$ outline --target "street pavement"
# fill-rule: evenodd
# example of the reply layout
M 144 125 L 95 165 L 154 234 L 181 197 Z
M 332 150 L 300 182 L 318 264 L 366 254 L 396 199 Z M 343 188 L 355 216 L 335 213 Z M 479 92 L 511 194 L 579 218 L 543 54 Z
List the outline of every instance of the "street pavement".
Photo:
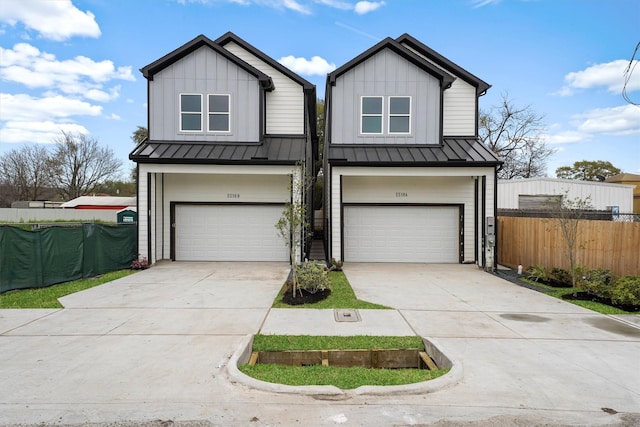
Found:
M 247 426 L 304 425 L 387 426 L 420 425 L 454 426 L 533 425 L 640 425 L 640 315 L 610 316 L 602 315 L 521 287 L 469 265 L 388 264 L 345 264 L 344 271 L 359 298 L 395 308 L 391 310 L 360 310 L 361 322 L 335 322 L 332 310 L 270 309 L 272 303 L 288 273 L 286 263 L 162 263 L 149 269 L 61 299 L 64 309 L 44 310 L 0 310 L 0 425 L 48 425 Z M 348 391 L 277 386 L 270 388 L 240 376 L 231 364 L 245 351 L 253 333 L 273 334 L 346 335 L 420 335 L 452 361 L 453 369 L 433 386 Z

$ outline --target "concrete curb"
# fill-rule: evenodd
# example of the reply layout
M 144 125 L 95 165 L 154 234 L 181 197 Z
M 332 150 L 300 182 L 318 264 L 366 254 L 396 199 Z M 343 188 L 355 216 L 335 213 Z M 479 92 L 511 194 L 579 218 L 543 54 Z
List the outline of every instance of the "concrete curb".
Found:
M 394 386 L 362 386 L 352 390 L 343 390 L 333 386 L 293 386 L 266 382 L 247 376 L 238 369 L 238 365 L 247 363 L 251 355 L 253 339 L 253 335 L 247 335 L 243 340 L 231 357 L 227 366 L 227 375 L 231 382 L 235 382 L 251 388 L 269 392 L 291 394 L 317 396 L 340 396 L 346 399 L 355 395 L 386 395 L 423 394 L 435 392 L 455 385 L 462 380 L 464 373 L 462 362 L 455 360 L 450 360 L 440 349 L 433 339 L 422 338 L 428 352 L 440 367 L 451 368 L 448 373 L 436 379 L 419 383 Z

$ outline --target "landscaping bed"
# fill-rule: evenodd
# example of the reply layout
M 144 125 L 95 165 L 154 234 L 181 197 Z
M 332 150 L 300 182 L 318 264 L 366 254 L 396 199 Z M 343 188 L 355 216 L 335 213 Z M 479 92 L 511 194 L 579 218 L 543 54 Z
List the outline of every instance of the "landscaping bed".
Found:
M 451 365 L 447 358 L 440 353 L 434 356 L 429 355 L 421 338 L 416 336 L 404 337 L 387 337 L 365 336 L 344 337 L 340 336 L 298 336 L 256 335 L 253 340 L 251 358 L 237 367 L 245 375 L 267 382 L 288 385 L 332 385 L 342 389 L 352 389 L 366 385 L 384 386 L 410 384 L 426 381 L 442 376 L 449 371 Z M 430 351 L 436 351 L 432 345 Z
M 640 300 L 640 276 L 630 276 L 616 277 L 610 271 L 601 269 L 582 269 L 579 276 L 578 285 L 575 290 L 568 284 L 549 283 L 550 281 L 542 278 L 541 268 L 536 266 L 533 276 L 526 271 L 520 276 L 515 269 L 501 269 L 494 271 L 495 275 L 523 287 L 547 294 L 554 297 L 570 302 L 603 314 L 627 314 L 640 312 L 640 305 L 634 302 Z

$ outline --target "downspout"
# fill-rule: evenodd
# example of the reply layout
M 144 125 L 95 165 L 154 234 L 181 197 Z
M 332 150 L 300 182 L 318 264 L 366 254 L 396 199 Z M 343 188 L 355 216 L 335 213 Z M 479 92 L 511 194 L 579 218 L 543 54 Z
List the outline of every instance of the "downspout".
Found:
M 151 237 L 152 233 L 151 220 L 152 219 L 151 210 L 152 195 L 151 194 L 151 173 L 148 172 L 147 175 L 147 248 L 148 260 L 151 264 L 153 259 L 152 252 L 152 246 Z
M 479 241 L 478 224 L 479 219 L 478 206 L 478 190 L 479 192 L 478 178 L 476 175 L 474 178 L 474 237 L 475 235 L 474 242 L 474 264 L 478 264 L 478 245 Z
M 497 217 L 498 209 L 497 203 L 498 187 L 497 183 L 498 179 L 498 172 L 502 167 L 502 163 L 498 168 L 494 168 L 495 171 L 494 176 L 494 202 L 495 234 L 494 255 L 493 260 L 494 264 L 493 267 L 495 271 L 498 265 L 498 249 L 499 235 L 498 226 L 499 226 Z
M 486 269 L 486 246 L 487 248 L 486 241 L 486 175 L 482 175 L 481 188 L 482 193 L 481 197 L 482 209 L 482 215 L 481 219 L 482 225 L 482 267 Z

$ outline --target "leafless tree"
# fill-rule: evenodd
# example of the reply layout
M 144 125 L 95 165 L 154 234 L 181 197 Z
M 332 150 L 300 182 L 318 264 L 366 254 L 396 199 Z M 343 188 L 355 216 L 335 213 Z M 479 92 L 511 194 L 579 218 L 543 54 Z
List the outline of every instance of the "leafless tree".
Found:
M 53 156 L 53 184 L 63 198 L 69 200 L 92 192 L 101 184 L 107 180 L 112 180 L 116 178 L 121 166 L 121 161 L 116 158 L 112 150 L 107 147 L 100 147 L 97 140 L 82 134 L 75 134 L 63 132 L 56 138 Z
M 548 159 L 555 151 L 547 147 L 542 135 L 544 131 L 543 116 L 538 115 L 531 106 L 516 107 L 506 93 L 502 98 L 501 104 L 486 111 L 481 111 L 479 121 L 479 139 L 498 156 L 505 163 L 497 175 L 501 179 L 526 178 L 542 176 L 546 176 L 546 167 Z
M 21 200 L 25 201 L 41 199 L 47 187 L 50 183 L 52 164 L 48 150 L 44 146 L 35 144 L 36 145 L 26 145 L 22 147 L 11 150 L 0 158 L 0 180 L 5 189 L 4 204 L 10 205 L 11 202 Z
M 569 262 L 569 270 L 571 277 L 574 294 L 577 292 L 577 280 L 579 277 L 579 273 L 576 262 L 578 249 L 582 249 L 587 242 L 580 241 L 580 222 L 585 216 L 586 212 L 593 209 L 590 196 L 583 198 L 578 197 L 574 198 L 569 198 L 567 192 L 562 196 L 562 200 L 556 209 L 556 219 L 557 224 L 560 229 L 565 249 L 565 253 Z

